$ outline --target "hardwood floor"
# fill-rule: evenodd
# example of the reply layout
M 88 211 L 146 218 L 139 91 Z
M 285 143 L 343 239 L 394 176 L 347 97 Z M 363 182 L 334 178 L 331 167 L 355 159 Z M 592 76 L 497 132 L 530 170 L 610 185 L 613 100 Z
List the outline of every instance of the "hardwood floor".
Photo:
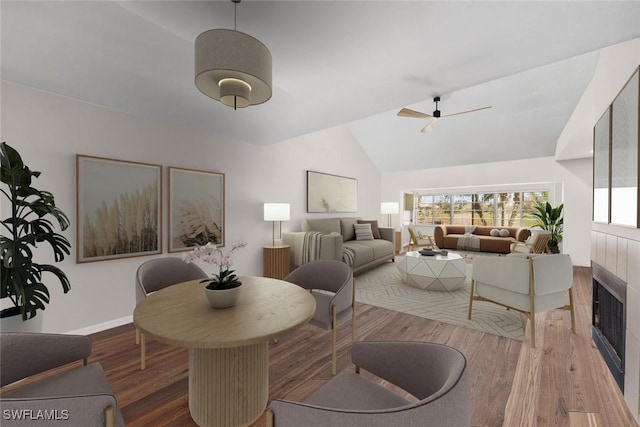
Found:
M 569 313 L 561 310 L 538 315 L 536 320 L 537 348 L 531 349 L 527 341 L 521 342 L 367 305 L 357 304 L 357 340 L 414 340 L 438 342 L 456 347 L 468 357 L 472 374 L 472 426 L 583 426 L 618 427 L 637 426 L 624 402 L 620 392 L 591 340 L 590 329 L 591 315 L 590 298 L 591 287 L 590 268 L 576 268 L 574 281 L 577 323 L 577 334 L 570 333 Z M 188 363 L 186 350 L 151 341 L 147 342 L 147 370 L 139 370 L 139 348 L 135 343 L 134 325 L 129 324 L 92 335 L 93 351 L 90 361 L 100 361 L 107 374 L 128 426 L 194 426 L 188 407 Z M 330 333 L 310 326 L 305 326 L 270 345 L 270 398 L 302 400 L 331 378 L 330 369 Z M 345 323 L 339 333 L 338 370 L 351 368 L 349 356 L 350 328 Z M 261 418 L 253 426 L 260 427 L 266 425 Z

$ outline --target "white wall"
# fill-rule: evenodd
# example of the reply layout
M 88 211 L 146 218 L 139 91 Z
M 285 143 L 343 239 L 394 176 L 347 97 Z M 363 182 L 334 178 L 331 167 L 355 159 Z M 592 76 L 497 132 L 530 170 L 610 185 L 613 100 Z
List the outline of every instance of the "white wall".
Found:
M 291 202 L 292 221 L 283 223 L 283 230 L 299 229 L 300 219 L 310 214 L 306 214 L 306 169 L 358 178 L 358 212 L 353 215 L 380 219 L 380 173 L 348 131 L 340 127 L 326 130 L 266 147 L 260 147 L 225 139 L 206 130 L 190 129 L 175 124 L 161 123 L 3 81 L 2 86 L 2 140 L 18 150 L 29 167 L 42 172 L 42 176 L 35 181 L 36 187 L 54 192 L 57 205 L 71 218 L 72 226 L 64 233 L 73 244 L 72 255 L 58 266 L 66 273 L 72 284 L 72 290 L 65 296 L 56 280 L 50 281 L 51 304 L 35 317 L 43 323 L 35 329 L 49 332 L 90 331 L 93 326 L 108 323 L 115 324 L 128 320 L 135 306 L 134 277 L 137 266 L 152 257 L 140 257 L 79 264 L 75 263 L 75 153 L 221 172 L 226 174 L 226 244 L 244 237 L 249 245 L 236 255 L 234 266 L 241 275 L 262 275 L 262 246 L 271 242 L 271 224 L 263 222 L 262 207 L 263 202 Z M 163 195 L 164 249 L 166 253 L 168 175 L 165 167 L 163 174 Z M 43 247 L 35 258 L 40 262 L 52 262 L 49 252 Z M 4 219 L 7 207 L 4 201 L 0 208 Z M 10 327 L 2 320 L 3 329 Z M 205 266 L 207 272 L 213 267 Z
M 575 265 L 588 266 L 590 258 L 589 248 L 591 239 L 591 187 L 592 183 L 591 172 L 592 168 L 591 159 L 586 159 L 556 162 L 552 157 L 531 159 L 412 171 L 384 173 L 382 177 L 382 200 L 402 200 L 402 193 L 412 189 L 477 187 L 506 186 L 525 187 L 519 184 L 544 183 L 555 183 L 555 204 L 564 203 L 564 228 L 562 252 L 570 254 Z M 395 218 L 395 225 L 399 226 L 399 219 Z

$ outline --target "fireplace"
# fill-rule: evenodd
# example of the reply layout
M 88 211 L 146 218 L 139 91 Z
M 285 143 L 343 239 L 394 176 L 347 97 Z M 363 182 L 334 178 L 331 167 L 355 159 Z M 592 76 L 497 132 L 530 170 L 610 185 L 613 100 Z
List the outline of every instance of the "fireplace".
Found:
M 592 262 L 593 303 L 592 318 L 592 336 L 594 341 L 621 390 L 624 391 L 624 368 L 625 346 L 626 313 L 625 309 L 626 297 L 626 283 L 597 263 Z

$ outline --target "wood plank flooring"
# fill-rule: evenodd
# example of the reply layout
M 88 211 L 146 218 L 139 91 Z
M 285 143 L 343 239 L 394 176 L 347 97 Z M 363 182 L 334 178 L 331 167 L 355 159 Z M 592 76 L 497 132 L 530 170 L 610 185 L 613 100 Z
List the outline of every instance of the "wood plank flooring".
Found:
M 624 402 L 620 392 L 591 340 L 590 268 L 576 268 L 574 283 L 576 301 L 577 333 L 571 334 L 568 311 L 557 311 L 538 315 L 536 321 L 537 349 L 529 348 L 527 330 L 525 343 L 363 304 L 357 304 L 357 340 L 413 340 L 438 342 L 456 347 L 468 357 L 472 374 L 472 426 L 521 426 L 620 427 L 637 426 Z M 90 360 L 101 362 L 113 388 L 128 426 L 194 426 L 188 407 L 188 354 L 186 350 L 151 341 L 147 342 L 147 370 L 139 370 L 139 348 L 135 343 L 134 325 L 128 324 L 92 335 L 93 351 Z M 270 399 L 302 400 L 330 379 L 330 333 L 306 325 L 270 345 Z M 338 370 L 351 368 L 349 354 L 350 328 L 344 323 L 339 332 Z M 260 427 L 266 425 L 262 417 L 253 426 Z

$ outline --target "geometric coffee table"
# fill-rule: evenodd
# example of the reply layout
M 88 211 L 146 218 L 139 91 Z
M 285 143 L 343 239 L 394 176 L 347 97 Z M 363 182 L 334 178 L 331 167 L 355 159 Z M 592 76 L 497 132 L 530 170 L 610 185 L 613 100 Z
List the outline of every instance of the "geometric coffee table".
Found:
M 422 289 L 432 291 L 452 291 L 460 288 L 464 285 L 466 277 L 466 270 L 465 261 L 460 255 L 449 252 L 444 256 L 439 254 L 430 256 L 421 255 L 418 251 L 406 253 L 404 259 L 399 262 L 397 267 L 402 274 L 404 281 L 409 285 Z

